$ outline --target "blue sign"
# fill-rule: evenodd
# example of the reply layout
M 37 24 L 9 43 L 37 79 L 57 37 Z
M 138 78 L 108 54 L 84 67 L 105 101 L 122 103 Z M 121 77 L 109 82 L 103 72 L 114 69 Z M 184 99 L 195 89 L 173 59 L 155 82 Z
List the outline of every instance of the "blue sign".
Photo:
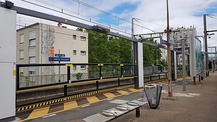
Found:
M 65 54 L 55 54 L 55 57 L 65 57 Z
M 49 57 L 49 61 L 70 61 L 70 58 L 68 57 L 62 57 L 64 58 L 60 57 L 62 58 L 56 57 Z

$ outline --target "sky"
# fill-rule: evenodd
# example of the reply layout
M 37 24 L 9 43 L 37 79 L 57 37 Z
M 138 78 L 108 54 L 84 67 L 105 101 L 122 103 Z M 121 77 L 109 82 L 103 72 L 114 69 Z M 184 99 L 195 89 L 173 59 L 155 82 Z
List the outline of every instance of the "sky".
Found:
M 10 0 L 17 6 L 23 7 L 59 16 L 68 18 L 72 20 L 92 25 L 97 24 L 103 25 L 115 29 L 114 31 L 122 32 L 126 32 L 129 37 L 131 33 L 131 18 L 137 18 L 134 24 L 135 34 L 152 33 L 151 29 L 155 32 L 163 32 L 166 28 L 166 0 L 79 0 L 16 0 Z M 217 30 L 217 0 L 169 0 L 169 4 L 170 26 L 172 28 L 183 27 L 188 28 L 191 26 L 196 27 L 198 37 L 203 35 L 203 14 L 210 14 L 207 17 L 207 30 Z M 30 18 L 26 17 L 22 15 L 18 15 L 17 20 L 17 25 L 28 25 L 37 22 L 52 24 L 56 25 L 56 22 L 52 22 L 40 19 Z M 58 11 L 63 11 L 71 15 L 73 16 L 67 16 L 63 14 L 46 9 L 29 3 L 24 1 L 28 1 L 51 8 Z M 212 35 L 211 38 L 208 38 L 208 46 L 217 46 L 217 33 L 214 34 L 216 35 Z

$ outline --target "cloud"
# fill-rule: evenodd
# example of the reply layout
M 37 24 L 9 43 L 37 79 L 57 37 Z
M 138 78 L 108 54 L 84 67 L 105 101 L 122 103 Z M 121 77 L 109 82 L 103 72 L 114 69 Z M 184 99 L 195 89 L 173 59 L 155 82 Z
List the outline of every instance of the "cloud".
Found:
M 98 22 L 115 27 L 126 30 L 129 32 L 131 31 L 131 23 L 129 23 L 132 17 L 140 18 L 139 22 L 134 22 L 136 23 L 156 31 L 160 32 L 166 29 L 166 0 L 152 0 L 154 1 L 146 0 L 88 0 L 82 1 L 104 11 L 106 11 L 119 17 L 123 17 L 123 18 L 128 20 L 129 22 L 124 22 L 126 21 L 119 20 L 114 17 L 107 15 L 107 17 L 100 11 L 75 2 L 77 0 L 36 0 L 39 1 L 51 3 L 55 6 L 54 8 L 60 11 L 63 9 L 68 11 L 75 16 L 96 22 Z M 169 0 L 170 22 L 170 27 L 176 28 L 179 27 L 188 27 L 193 26 L 197 28 L 198 35 L 203 35 L 203 14 L 207 14 L 207 12 L 211 12 L 213 14 L 217 14 L 217 9 L 215 9 L 215 5 L 217 4 L 217 0 L 197 0 L 199 1 L 191 0 Z M 44 12 L 55 15 L 65 17 L 80 22 L 92 24 L 86 21 L 83 21 L 74 17 L 71 17 L 39 7 L 29 4 L 20 0 L 12 0 L 17 6 L 26 7 L 26 8 Z M 216 29 L 217 25 L 217 16 L 212 16 L 212 18 L 207 16 L 207 26 L 208 30 Z M 54 24 L 56 23 L 40 19 L 24 19 L 23 15 L 18 15 L 21 16 L 20 23 L 45 22 Z M 142 27 L 135 26 L 135 33 L 139 34 L 140 33 L 148 33 L 152 32 Z M 208 45 L 215 45 L 217 38 L 216 34 L 210 39 L 208 39 Z M 135 9 L 129 8 L 130 6 L 127 8 L 119 7 L 127 3 L 128 4 L 136 5 Z M 115 11 L 118 7 L 122 9 L 123 12 L 115 13 Z M 57 6 L 61 7 L 57 9 Z M 35 0 L 32 1 L 35 2 Z

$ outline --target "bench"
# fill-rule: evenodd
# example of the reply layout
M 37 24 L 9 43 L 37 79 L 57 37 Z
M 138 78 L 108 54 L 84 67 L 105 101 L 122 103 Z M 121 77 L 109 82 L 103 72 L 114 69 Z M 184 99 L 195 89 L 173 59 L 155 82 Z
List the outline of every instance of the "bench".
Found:
M 89 122 L 105 122 L 110 121 L 114 119 L 130 112 L 134 110 L 136 110 L 136 117 L 140 117 L 140 107 L 147 103 L 147 102 L 140 101 L 136 100 L 132 100 L 134 101 L 130 101 L 124 104 L 118 105 L 115 107 L 107 110 L 103 110 L 99 113 L 92 115 L 83 119 L 84 121 Z

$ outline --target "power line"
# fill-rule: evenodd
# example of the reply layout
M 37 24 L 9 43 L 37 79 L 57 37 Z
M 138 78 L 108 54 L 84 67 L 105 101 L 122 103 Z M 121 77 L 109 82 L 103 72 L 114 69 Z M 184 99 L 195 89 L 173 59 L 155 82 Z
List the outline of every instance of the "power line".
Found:
M 155 31 L 146 27 L 144 27 L 144 28 L 153 32 L 155 32 Z M 138 18 L 135 19 L 138 23 L 142 24 L 136 19 Z
M 147 22 L 150 23 L 161 26 L 165 27 L 167 26 L 163 25 L 149 21 L 137 18 L 135 18 L 141 21 Z
M 67 15 L 68 16 L 76 18 L 90 23 L 98 25 L 96 24 L 100 25 L 98 24 L 102 25 L 102 24 L 92 21 L 92 19 L 88 19 L 90 20 L 86 19 L 72 15 L 72 14 L 65 13 L 63 10 L 63 9 L 60 11 L 54 9 L 41 5 L 25 0 L 21 0 L 23 1 L 37 6 L 50 10 L 63 14 Z M 129 35 L 132 33 L 130 33 L 125 30 L 126 31 L 119 29 L 115 28 L 110 26 L 108 26 L 109 28 L 122 33 L 129 34 Z M 103 26 L 105 26 L 104 24 Z
M 118 21 L 121 20 L 123 21 L 131 24 L 131 21 L 129 21 L 123 18 L 121 18 L 115 15 L 108 12 L 102 10 L 86 3 L 79 0 L 71 0 L 77 3 L 87 7 L 95 10 L 108 15 L 110 16 L 118 19 Z M 21 0 L 41 7 L 43 7 L 50 10 L 64 14 L 68 15 L 69 16 L 75 17 L 82 20 L 87 21 L 94 24 L 98 24 L 97 22 L 89 21 L 93 19 L 90 18 L 89 20 L 85 19 L 69 14 L 65 13 L 64 10 L 67 10 L 68 12 L 72 12 L 71 11 L 64 8 L 65 9 L 61 9 L 61 8 L 54 5 L 49 5 L 54 7 L 55 7 L 62 10 L 61 11 L 61 12 L 57 10 L 53 9 L 40 5 L 24 0 Z M 149 28 L 142 26 L 138 24 L 134 24 L 137 26 L 144 28 L 148 30 L 150 30 Z M 50 4 L 40 1 L 42 0 L 34 0 L 40 2 L 44 4 L 48 5 Z M 126 33 L 126 29 L 125 31 L 121 31 L 122 32 L 128 34 L 132 34 L 130 33 Z M 112 29 L 119 31 L 121 30 L 118 29 L 112 28 L 111 28 Z M 81 16 L 81 14 L 78 15 Z M 72 13 L 74 13 L 73 11 Z M 95 21 L 97 21 L 96 19 Z M 110 24 L 109 22 L 108 24 Z M 109 27 L 111 27 L 110 25 Z

